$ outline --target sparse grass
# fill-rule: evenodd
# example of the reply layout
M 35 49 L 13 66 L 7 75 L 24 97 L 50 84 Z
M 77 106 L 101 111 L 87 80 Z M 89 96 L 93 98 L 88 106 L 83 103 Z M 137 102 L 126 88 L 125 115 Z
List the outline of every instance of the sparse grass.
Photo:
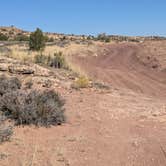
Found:
M 97 48 L 95 45 L 89 45 L 91 46 L 78 44 L 71 43 L 71 44 L 64 47 L 62 47 L 55 45 L 46 46 L 44 51 L 42 51 L 42 54 L 46 56 L 53 55 L 53 53 L 59 52 L 63 52 L 63 55 L 69 56 L 68 55 L 78 54 L 80 52 L 85 52 L 86 50 L 93 51 L 95 52 Z M 31 62 L 35 61 L 34 60 L 35 55 L 36 55 L 39 53 L 35 51 L 30 51 L 28 45 L 28 44 L 21 45 L 17 44 L 14 45 L 6 46 L 7 48 L 11 50 L 11 51 L 7 56 L 14 59 L 23 60 L 25 59 Z M 1 51 L 0 53 L 1 55 Z
M 90 45 L 76 44 L 72 42 L 70 44 L 64 47 L 61 47 L 56 45 L 52 45 L 46 46 L 46 47 L 44 51 L 42 51 L 42 55 L 40 52 L 32 51 L 30 51 L 27 44 L 22 45 L 24 44 L 19 45 L 17 44 L 9 46 L 6 48 L 12 50 L 6 56 L 11 58 L 16 59 L 22 62 L 27 63 L 35 63 L 42 64 L 58 68 L 63 68 L 69 70 L 70 70 L 78 75 L 86 75 L 86 74 L 79 66 L 75 64 L 74 60 L 73 55 L 84 56 L 96 56 L 96 52 L 98 51 L 98 47 L 94 44 Z M 1 51 L 0 54 L 1 55 L 2 55 Z
M 47 62 L 47 58 L 44 54 L 40 53 L 39 52 L 36 56 L 35 54 L 34 61 L 35 63 L 40 64 L 46 64 Z
M 51 67 L 58 68 L 68 69 L 68 67 L 67 63 L 65 59 L 65 57 L 62 52 L 55 52 L 57 53 L 53 53 L 55 54 L 53 55 L 46 56 L 41 53 L 36 55 L 34 59 L 35 63 L 42 64 L 46 65 Z
M 33 62 L 34 58 L 34 57 L 36 54 L 36 52 L 29 51 L 27 46 L 11 45 L 13 46 L 9 46 L 7 47 L 10 51 L 9 53 L 5 55 L 7 57 L 22 61 L 23 62 Z

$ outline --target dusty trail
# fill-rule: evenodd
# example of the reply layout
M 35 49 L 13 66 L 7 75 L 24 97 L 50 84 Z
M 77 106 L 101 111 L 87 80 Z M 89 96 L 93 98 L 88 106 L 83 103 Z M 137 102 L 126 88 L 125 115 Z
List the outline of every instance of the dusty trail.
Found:
M 140 53 L 141 55 L 142 53 L 142 47 L 137 45 L 132 44 L 128 44 L 124 43 L 126 44 L 114 44 L 109 46 L 105 46 L 106 51 L 105 51 L 104 55 L 98 54 L 98 56 L 94 57 L 95 56 L 78 57 L 80 56 L 75 57 L 74 62 L 80 66 L 86 72 L 92 77 L 99 80 L 109 83 L 114 87 L 119 88 L 125 88 L 130 89 L 136 92 L 140 92 L 146 94 L 154 96 L 162 97 L 166 97 L 166 73 L 165 71 L 161 71 L 157 69 L 148 67 L 138 58 Z

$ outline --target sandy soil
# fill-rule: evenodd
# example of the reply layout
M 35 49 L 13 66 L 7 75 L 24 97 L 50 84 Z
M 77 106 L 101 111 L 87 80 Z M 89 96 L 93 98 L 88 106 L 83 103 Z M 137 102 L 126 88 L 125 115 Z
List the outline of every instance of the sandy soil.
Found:
M 97 56 L 78 56 L 78 53 L 73 59 L 74 63 L 78 64 L 85 72 L 93 78 L 103 81 L 112 85 L 113 87 L 126 89 L 127 88 L 139 93 L 143 93 L 147 95 L 162 97 L 166 98 L 166 72 L 165 68 L 160 69 L 161 62 L 166 64 L 165 55 L 160 61 L 156 58 L 155 62 L 151 60 L 154 54 L 148 54 L 147 49 L 137 44 L 121 43 L 123 44 L 114 44 L 105 46 L 105 45 L 100 48 L 104 47 L 105 51 L 101 53 L 100 51 Z M 145 57 L 150 57 L 148 58 L 145 62 Z
M 139 46 L 124 44 L 119 45 L 113 45 L 105 47 L 105 53 L 101 56 L 81 58 L 83 57 L 75 58 L 75 62 L 81 66 L 89 74 L 99 80 L 109 83 L 111 86 L 110 90 L 93 88 L 78 90 L 68 89 L 63 87 L 55 88 L 66 100 L 66 109 L 67 123 L 61 126 L 46 128 L 37 128 L 32 126 L 28 127 L 16 127 L 11 142 L 6 142 L 0 146 L 0 165 L 3 166 L 88 166 L 166 166 L 166 98 L 165 73 L 163 70 L 151 68 L 145 64 L 136 56 L 140 49 Z
M 23 127 L 18 127 L 15 129 L 15 133 L 10 143 L 5 143 L 0 148 L 0 154 L 6 155 L 6 158 L 0 159 L 0 165 L 4 166 L 13 164 L 13 166 L 22 165 L 53 166 L 63 165 L 80 166 L 102 166 L 116 165 L 119 166 L 128 166 L 132 165 L 137 166 L 164 166 L 166 163 L 166 131 L 166 105 L 163 100 L 159 100 L 138 95 L 132 92 L 129 93 L 116 90 L 112 90 L 108 92 L 89 90 L 77 91 L 79 92 L 74 91 L 69 93 L 65 92 L 65 97 L 67 102 L 66 107 L 66 114 L 68 118 L 68 122 L 62 126 L 47 128 Z

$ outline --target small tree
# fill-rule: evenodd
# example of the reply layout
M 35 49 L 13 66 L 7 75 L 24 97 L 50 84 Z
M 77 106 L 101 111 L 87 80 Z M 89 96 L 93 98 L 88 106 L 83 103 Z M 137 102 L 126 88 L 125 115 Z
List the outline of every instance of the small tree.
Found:
M 35 32 L 31 33 L 29 41 L 29 46 L 30 50 L 36 51 L 40 51 L 40 50 L 44 49 L 46 40 L 46 38 L 43 33 L 42 30 L 41 31 L 38 27 Z

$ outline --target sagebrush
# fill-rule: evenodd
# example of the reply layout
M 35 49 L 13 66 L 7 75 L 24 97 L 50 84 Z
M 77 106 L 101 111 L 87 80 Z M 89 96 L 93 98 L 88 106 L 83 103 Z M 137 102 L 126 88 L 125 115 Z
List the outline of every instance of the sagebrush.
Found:
M 64 122 L 65 122 L 64 110 L 63 105 L 64 107 L 64 101 L 60 98 L 59 94 L 51 90 L 38 91 L 34 90 L 29 91 L 23 90 L 18 90 L 13 92 L 4 94 L 0 102 L 0 110 L 3 114 L 5 116 L 10 119 L 14 120 L 16 125 L 21 125 L 25 124 L 26 125 L 33 124 L 38 126 L 42 126 L 59 125 Z
M 11 137 L 13 133 L 13 127 L 10 125 L 5 123 L 6 121 L 6 117 L 5 117 L 1 115 L 0 116 L 0 143 L 10 140 Z

